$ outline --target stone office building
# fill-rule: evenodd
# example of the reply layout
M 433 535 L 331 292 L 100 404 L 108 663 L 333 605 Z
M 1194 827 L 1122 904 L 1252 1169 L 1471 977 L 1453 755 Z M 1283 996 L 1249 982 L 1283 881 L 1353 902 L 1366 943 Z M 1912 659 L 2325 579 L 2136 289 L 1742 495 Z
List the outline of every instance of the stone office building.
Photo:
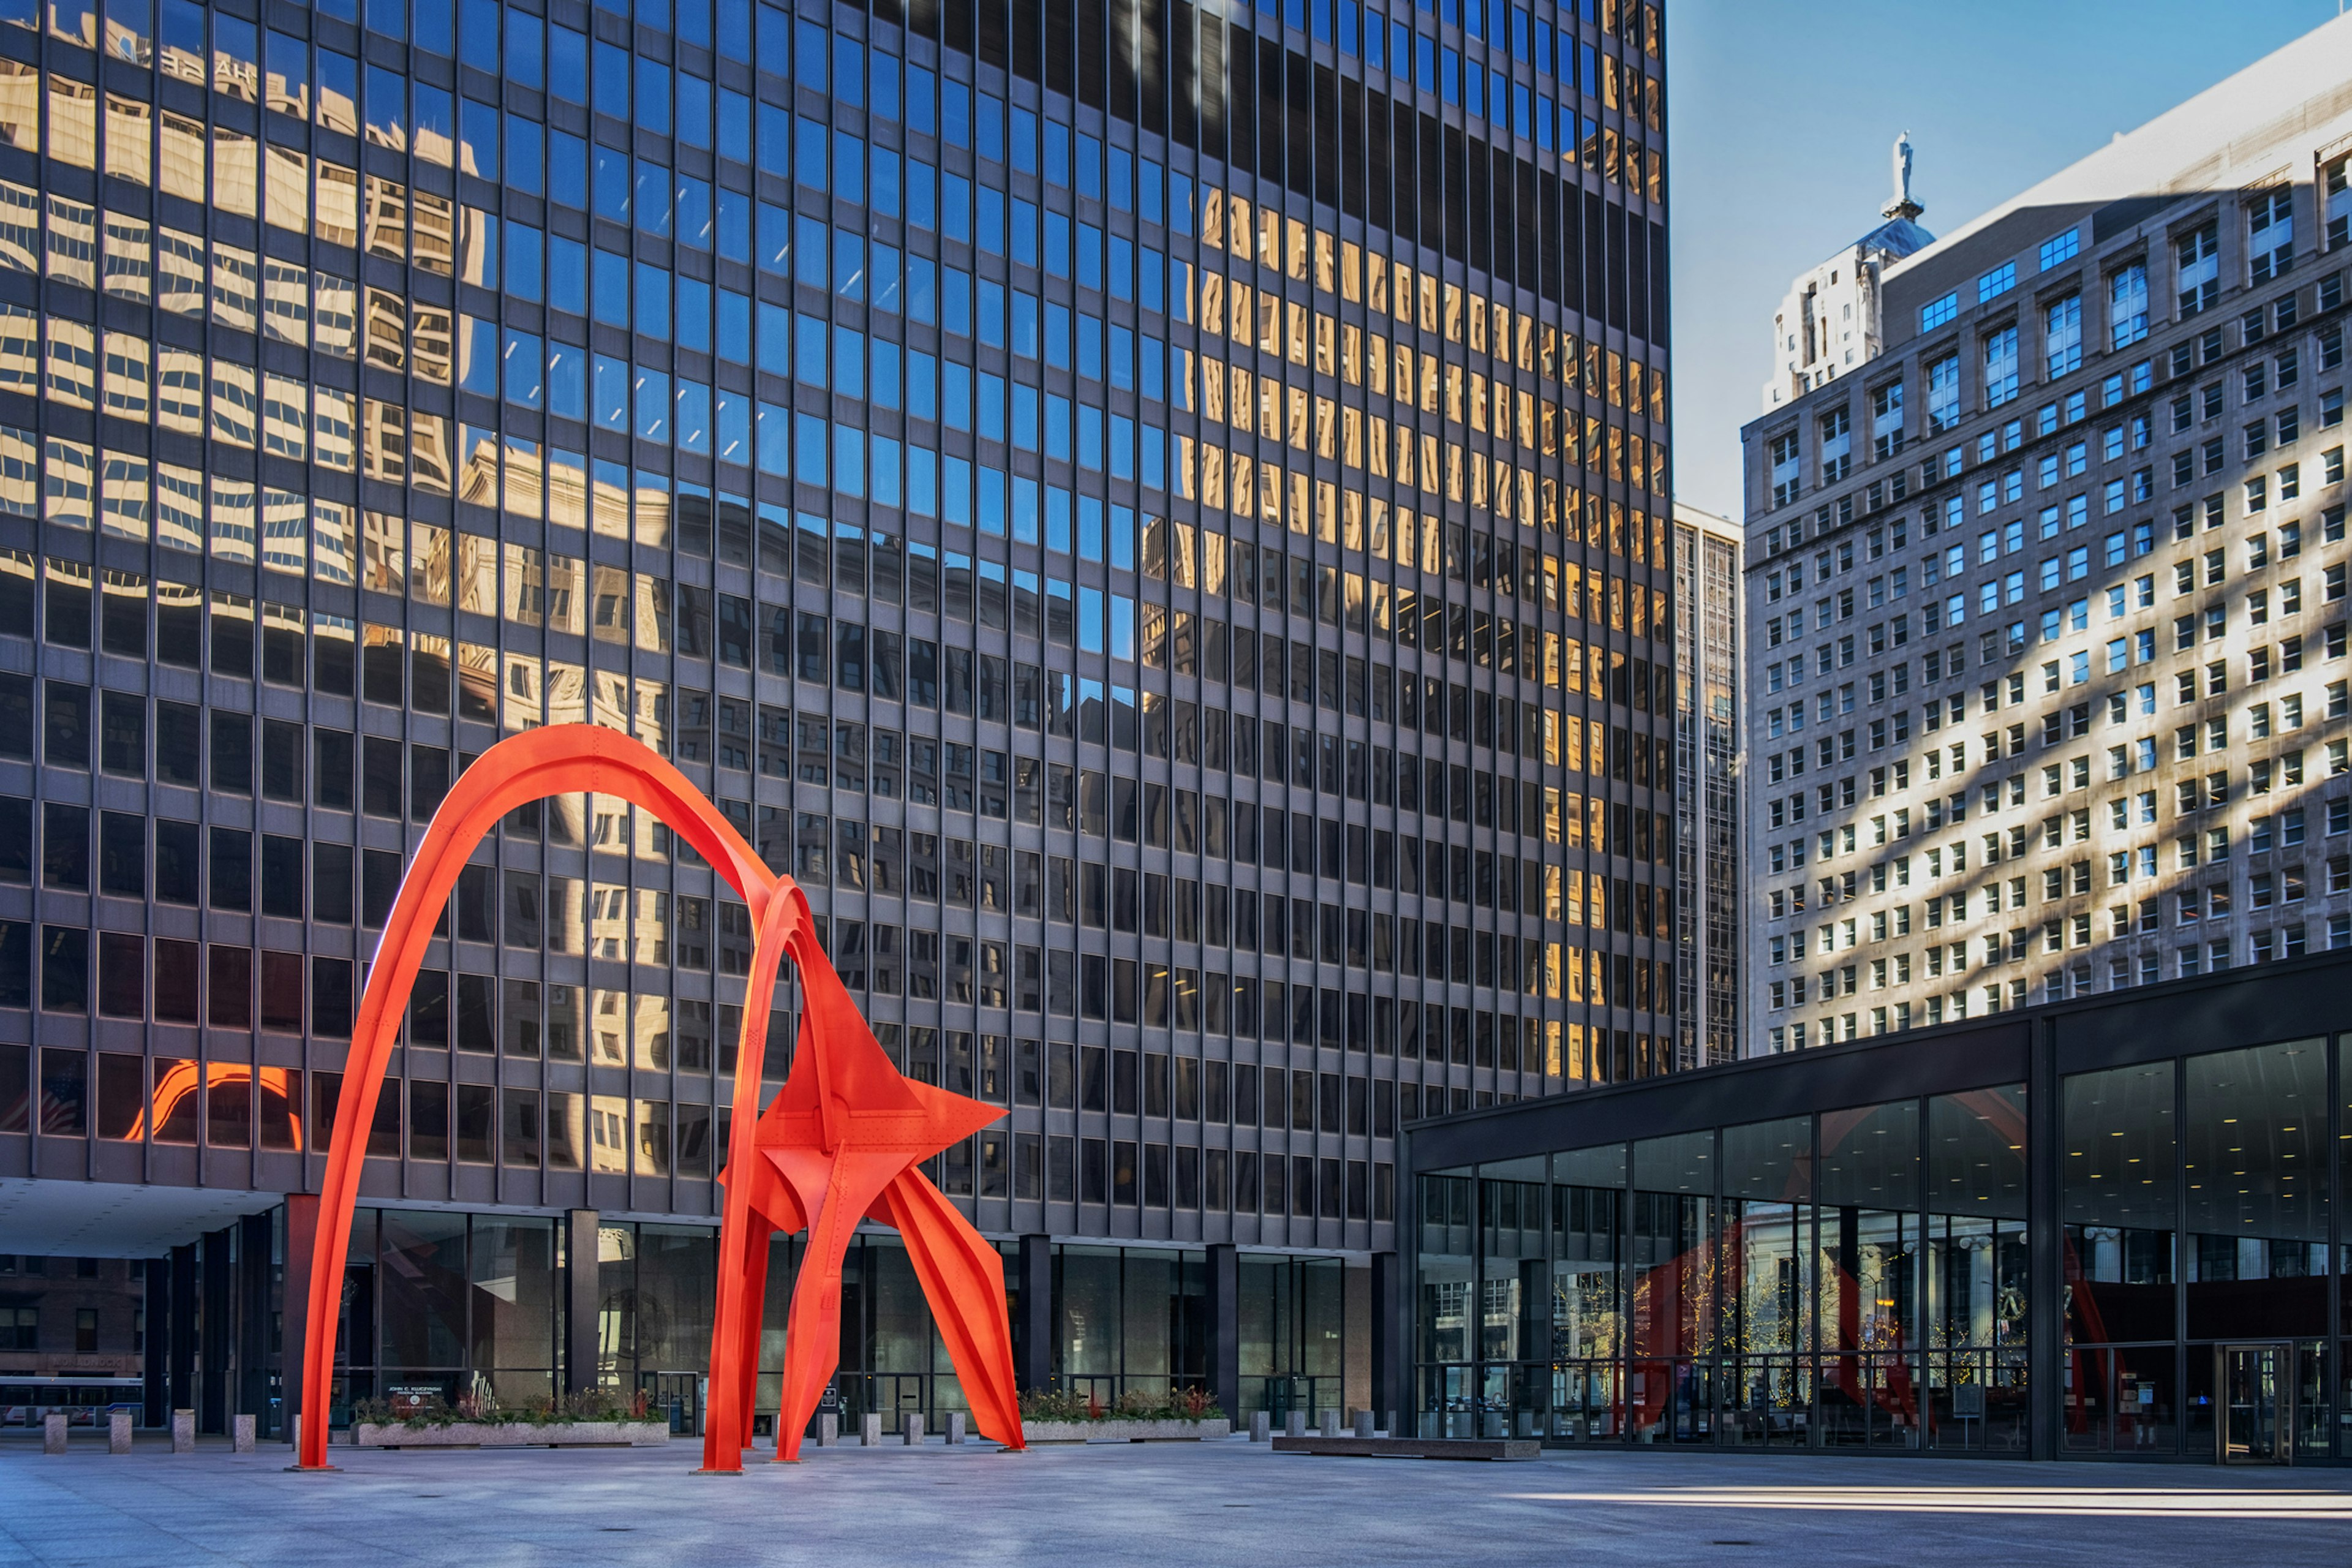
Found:
M 1181 0 L 774 5 L 748 0 L 61 0 L 0 18 L 0 1248 L 147 1256 L 149 1405 L 268 1413 L 277 1374 L 275 1278 L 306 1224 L 365 965 L 403 866 L 450 780 L 504 734 L 558 721 L 614 725 L 669 755 L 817 905 L 835 962 L 905 1070 L 1006 1107 L 1006 1121 L 937 1161 L 932 1177 L 1006 1252 L 1026 1379 L 1116 1393 L 1207 1382 L 1232 1406 L 1370 1404 L 1370 1302 L 1394 1289 L 1396 1131 L 1404 1121 L 1676 1066 L 1662 16 L 1645 3 L 1201 8 Z M 646 815 L 591 795 L 517 811 L 461 878 L 369 1142 L 344 1391 L 633 1385 L 687 1407 L 705 1356 L 717 1192 L 750 935 L 744 908 Z M 954 1405 L 901 1250 L 877 1234 L 856 1253 L 844 1397 L 898 1409 Z
M 1758 902 L 1744 968 L 1748 1051 L 1789 1050 L 2352 944 L 2352 663 L 2346 662 L 2343 386 L 2352 26 L 2333 22 L 1932 244 L 1873 259 L 1871 356 L 1814 365 L 1747 429 L 1748 875 Z

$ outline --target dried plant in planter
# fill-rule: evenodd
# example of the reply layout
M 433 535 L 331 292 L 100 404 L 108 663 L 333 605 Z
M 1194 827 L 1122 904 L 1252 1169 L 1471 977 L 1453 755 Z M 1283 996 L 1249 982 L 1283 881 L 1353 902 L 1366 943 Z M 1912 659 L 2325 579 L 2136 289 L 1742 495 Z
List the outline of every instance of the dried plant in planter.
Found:
M 1166 1392 L 1132 1389 L 1118 1396 L 1114 1404 L 1107 1406 L 1097 1395 L 1068 1390 L 1033 1390 L 1023 1393 L 1020 1411 L 1024 1421 L 1040 1422 L 1160 1421 L 1176 1420 L 1201 1421 L 1222 1418 L 1223 1412 L 1205 1388 L 1190 1387 Z
M 458 1423 L 562 1425 L 584 1422 L 603 1423 L 647 1419 L 648 1398 L 644 1389 L 625 1393 L 619 1389 L 599 1386 L 567 1394 L 561 1403 L 541 1394 L 513 1405 L 501 1405 L 493 1390 L 478 1390 L 460 1396 L 454 1404 L 436 1394 L 400 1411 L 385 1399 L 362 1399 L 352 1405 L 353 1425 L 399 1426 L 411 1429 L 442 1427 Z

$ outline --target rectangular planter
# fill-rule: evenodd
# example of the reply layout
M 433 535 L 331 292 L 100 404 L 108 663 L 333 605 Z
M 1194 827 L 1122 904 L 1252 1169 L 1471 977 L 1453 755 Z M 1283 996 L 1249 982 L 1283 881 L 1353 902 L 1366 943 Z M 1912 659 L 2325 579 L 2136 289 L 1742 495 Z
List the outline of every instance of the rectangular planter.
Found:
M 1103 1420 L 1052 1421 L 1025 1420 L 1023 1426 L 1024 1441 L 1031 1444 L 1173 1441 L 1201 1441 L 1230 1436 L 1230 1424 L 1223 1416 L 1197 1421 L 1182 1419 L 1151 1420 L 1108 1418 Z
M 352 1444 L 364 1447 L 404 1448 L 628 1447 L 657 1446 L 668 1443 L 671 1432 L 666 1419 L 635 1421 L 513 1422 L 456 1422 L 446 1425 L 412 1426 L 402 1424 L 358 1424 L 352 1430 Z

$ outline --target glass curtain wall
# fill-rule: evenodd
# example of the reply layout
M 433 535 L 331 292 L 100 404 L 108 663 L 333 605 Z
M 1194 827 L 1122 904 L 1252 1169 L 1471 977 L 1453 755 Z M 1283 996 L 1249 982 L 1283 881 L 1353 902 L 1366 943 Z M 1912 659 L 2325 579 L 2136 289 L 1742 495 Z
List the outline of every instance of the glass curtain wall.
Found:
M 2352 1242 L 2334 1205 L 2352 1173 L 2352 1035 L 2231 1047 L 2059 1076 L 2051 1107 L 2054 1270 L 2037 1279 L 2029 1242 L 2027 1091 L 2011 1084 L 1462 1167 L 1417 1177 L 1419 1430 L 1428 1436 L 1535 1435 L 1558 1443 L 1632 1442 L 2023 1455 L 2032 1447 L 2031 1315 L 2040 1289 L 2058 1335 L 2042 1399 L 2059 1454 L 2248 1464 L 2352 1458 Z
M 1715 1134 L 1711 1131 L 1634 1142 L 1632 1147 L 1633 1186 L 1627 1225 L 1629 1363 L 1625 1416 L 1633 1440 L 1643 1442 L 1696 1442 L 1713 1438 L 1716 1404 L 1713 1363 L 1719 1323 L 1715 1215 Z
M 905 1246 L 893 1233 L 856 1237 L 844 1260 L 840 1358 L 834 1384 L 843 1429 L 854 1430 L 864 1414 L 879 1414 L 888 1428 L 908 1415 L 922 1415 L 929 1430 L 940 1429 L 948 1414 L 970 1408 Z M 803 1245 L 796 1238 L 776 1237 L 772 1247 L 755 1430 L 770 1430 L 781 1396 L 786 1321 Z M 1016 1329 L 1021 1321 L 1018 1273 L 1005 1246 L 999 1246 L 1009 1314 Z
M 509 1405 L 554 1397 L 560 1388 L 565 1261 L 557 1221 L 439 1211 L 362 1210 L 355 1215 L 343 1318 L 338 1338 L 334 1423 L 344 1423 L 352 1400 L 489 1397 Z M 682 1436 L 699 1434 L 717 1281 L 716 1231 L 705 1226 L 616 1222 L 599 1226 L 595 1384 L 645 1401 Z M 966 1403 L 903 1245 L 891 1236 L 854 1238 L 845 1260 L 841 1357 L 835 1390 L 845 1424 L 869 1410 L 889 1416 L 921 1412 L 931 1425 Z M 772 1436 L 800 1243 L 780 1236 L 772 1242 L 755 1407 L 755 1430 Z M 1007 1292 L 1017 1322 L 1017 1281 L 1007 1268 Z
M 1416 1310 L 1420 1428 L 1423 1436 L 1471 1437 L 1482 1428 L 1475 1344 L 1475 1304 L 1479 1274 L 1473 1216 L 1475 1200 L 1475 1178 L 1467 1172 L 1441 1172 L 1418 1178 L 1419 1256 Z
M 2263 1462 L 2328 1458 L 2339 1443 L 2335 1382 L 2329 1372 L 2330 1113 L 2326 1041 L 2306 1038 L 2071 1076 L 2063 1083 L 2066 1377 L 2061 1426 L 2066 1452 Z
M 1547 1252 L 1548 1162 L 1540 1155 L 1516 1162 L 1481 1166 L 1476 1191 L 1480 1253 L 1478 1357 L 1483 1374 L 1478 1396 L 1482 1436 L 1537 1436 L 1546 1429 L 1549 1386 L 1548 1316 L 1550 1304 Z
M 1723 1295 L 1727 1326 L 1724 1378 L 1728 1407 L 1738 1416 L 1726 1439 L 1741 1445 L 1806 1446 L 1811 1439 L 1813 1318 L 1811 1227 L 1811 1118 L 1798 1118 L 1724 1129 L 1725 1271 Z
M 2005 1086 L 1435 1173 L 1420 1178 L 1417 1340 L 1423 1432 L 1597 1440 L 2024 1453 L 2029 1411 L 2025 1094 Z M 2326 1042 L 2298 1040 L 2070 1076 L 2060 1085 L 2061 1447 L 2071 1453 L 2146 1457 L 2329 1453 L 2339 1443 L 2329 1329 L 2330 1125 Z M 393 1210 L 364 1213 L 353 1238 L 353 1296 L 342 1354 L 359 1394 L 485 1390 L 520 1399 L 554 1387 L 556 1239 L 551 1224 Z M 1171 1250 L 1066 1247 L 1056 1250 L 1056 1378 L 1109 1402 L 1206 1382 L 1207 1293 L 1204 1260 Z M 603 1234 L 602 1376 L 676 1407 L 707 1358 L 712 1239 L 700 1226 L 609 1226 Z M 1318 1411 L 1337 1403 L 1345 1337 L 1339 1261 L 1257 1255 L 1241 1260 L 1241 1412 Z M 845 1412 L 944 1413 L 962 1401 L 901 1247 L 877 1237 L 851 1249 L 842 1382 Z M 763 1401 L 772 1406 L 792 1268 L 780 1243 L 771 1290 Z M 352 1321 L 359 1342 L 376 1356 L 351 1365 Z
M 344 1425 L 354 1399 L 493 1396 L 508 1405 L 554 1397 L 561 1389 L 566 1265 L 558 1221 L 452 1212 L 362 1209 L 355 1214 L 336 1358 L 333 1423 Z M 1198 1249 L 1067 1246 L 1055 1248 L 1053 1370 L 1057 1384 L 1115 1405 L 1127 1394 L 1155 1400 L 1210 1384 L 1211 1328 L 1208 1258 Z M 683 1436 L 699 1434 L 717 1282 L 716 1230 L 696 1226 L 613 1221 L 599 1226 L 595 1384 L 645 1400 Z M 870 1411 L 894 1419 L 919 1412 L 933 1428 L 968 1404 L 903 1242 L 880 1234 L 854 1237 L 844 1260 L 840 1357 L 835 1394 L 845 1426 Z M 1264 1408 L 1279 1419 L 1295 1408 L 1313 1414 L 1341 1405 L 1346 1347 L 1343 1259 L 1255 1254 L 1240 1260 L 1241 1416 Z M 755 1431 L 772 1436 L 801 1242 L 780 1236 L 772 1241 L 755 1402 Z M 1543 1198 L 1540 1181 L 1528 1202 L 1531 1289 L 1541 1296 Z M 1004 1244 L 1005 1290 L 1016 1334 L 1023 1317 L 1011 1244 Z
M 2337 1411 L 2352 1415 L 2352 1289 L 2345 1289 L 2345 1277 L 2352 1274 L 2352 1237 L 2338 1218 L 2338 1254 L 2336 1262 L 2337 1319 L 2333 1331 L 2345 1337 L 2336 1344 L 2334 1387 Z M 2336 1142 L 2335 1182 L 2338 1192 L 2352 1184 L 2352 1037 L 2341 1037 L 2336 1045 Z M 2338 1417 L 2339 1458 L 2352 1458 L 2352 1425 Z

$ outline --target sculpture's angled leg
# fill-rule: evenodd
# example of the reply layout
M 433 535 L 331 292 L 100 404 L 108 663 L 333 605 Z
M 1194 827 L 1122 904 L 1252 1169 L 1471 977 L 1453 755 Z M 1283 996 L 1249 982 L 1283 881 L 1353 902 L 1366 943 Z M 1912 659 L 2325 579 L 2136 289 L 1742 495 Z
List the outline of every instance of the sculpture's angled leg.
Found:
M 885 1192 L 891 1224 L 899 1231 L 971 1407 L 978 1431 L 1013 1449 L 1024 1447 L 1015 1372 L 1012 1360 L 1002 1257 L 919 1170 L 908 1168 Z
M 744 1334 L 754 1182 L 746 1179 L 728 1184 L 719 1237 L 720 1275 L 714 1310 L 703 1466 L 709 1471 L 740 1471 L 741 1451 L 751 1437 L 751 1407 L 745 1397 Z M 730 1131 L 730 1164 L 739 1157 L 743 1170 L 763 1163 L 755 1154 L 768 1018 L 779 970 L 796 930 L 807 922 L 806 899 L 795 888 L 779 888 L 761 911 L 743 1005 L 743 1025 L 738 1048 Z M 749 1314 L 756 1333 L 757 1313 Z
M 847 1242 L 856 1224 L 855 1216 L 842 1216 L 843 1205 L 829 1202 L 827 1211 L 811 1229 L 808 1246 L 795 1283 L 787 1323 L 785 1356 L 778 1411 L 775 1459 L 780 1462 L 797 1461 L 806 1425 L 836 1368 L 839 1351 L 839 1298 Z
M 844 1150 L 831 1157 L 815 1151 L 769 1151 L 769 1157 L 785 1169 L 787 1181 L 813 1212 L 807 1246 L 793 1289 L 778 1418 L 777 1461 L 796 1461 L 805 1427 L 839 1363 L 841 1283 L 846 1251 L 860 1219 L 899 1166 L 892 1156 Z

